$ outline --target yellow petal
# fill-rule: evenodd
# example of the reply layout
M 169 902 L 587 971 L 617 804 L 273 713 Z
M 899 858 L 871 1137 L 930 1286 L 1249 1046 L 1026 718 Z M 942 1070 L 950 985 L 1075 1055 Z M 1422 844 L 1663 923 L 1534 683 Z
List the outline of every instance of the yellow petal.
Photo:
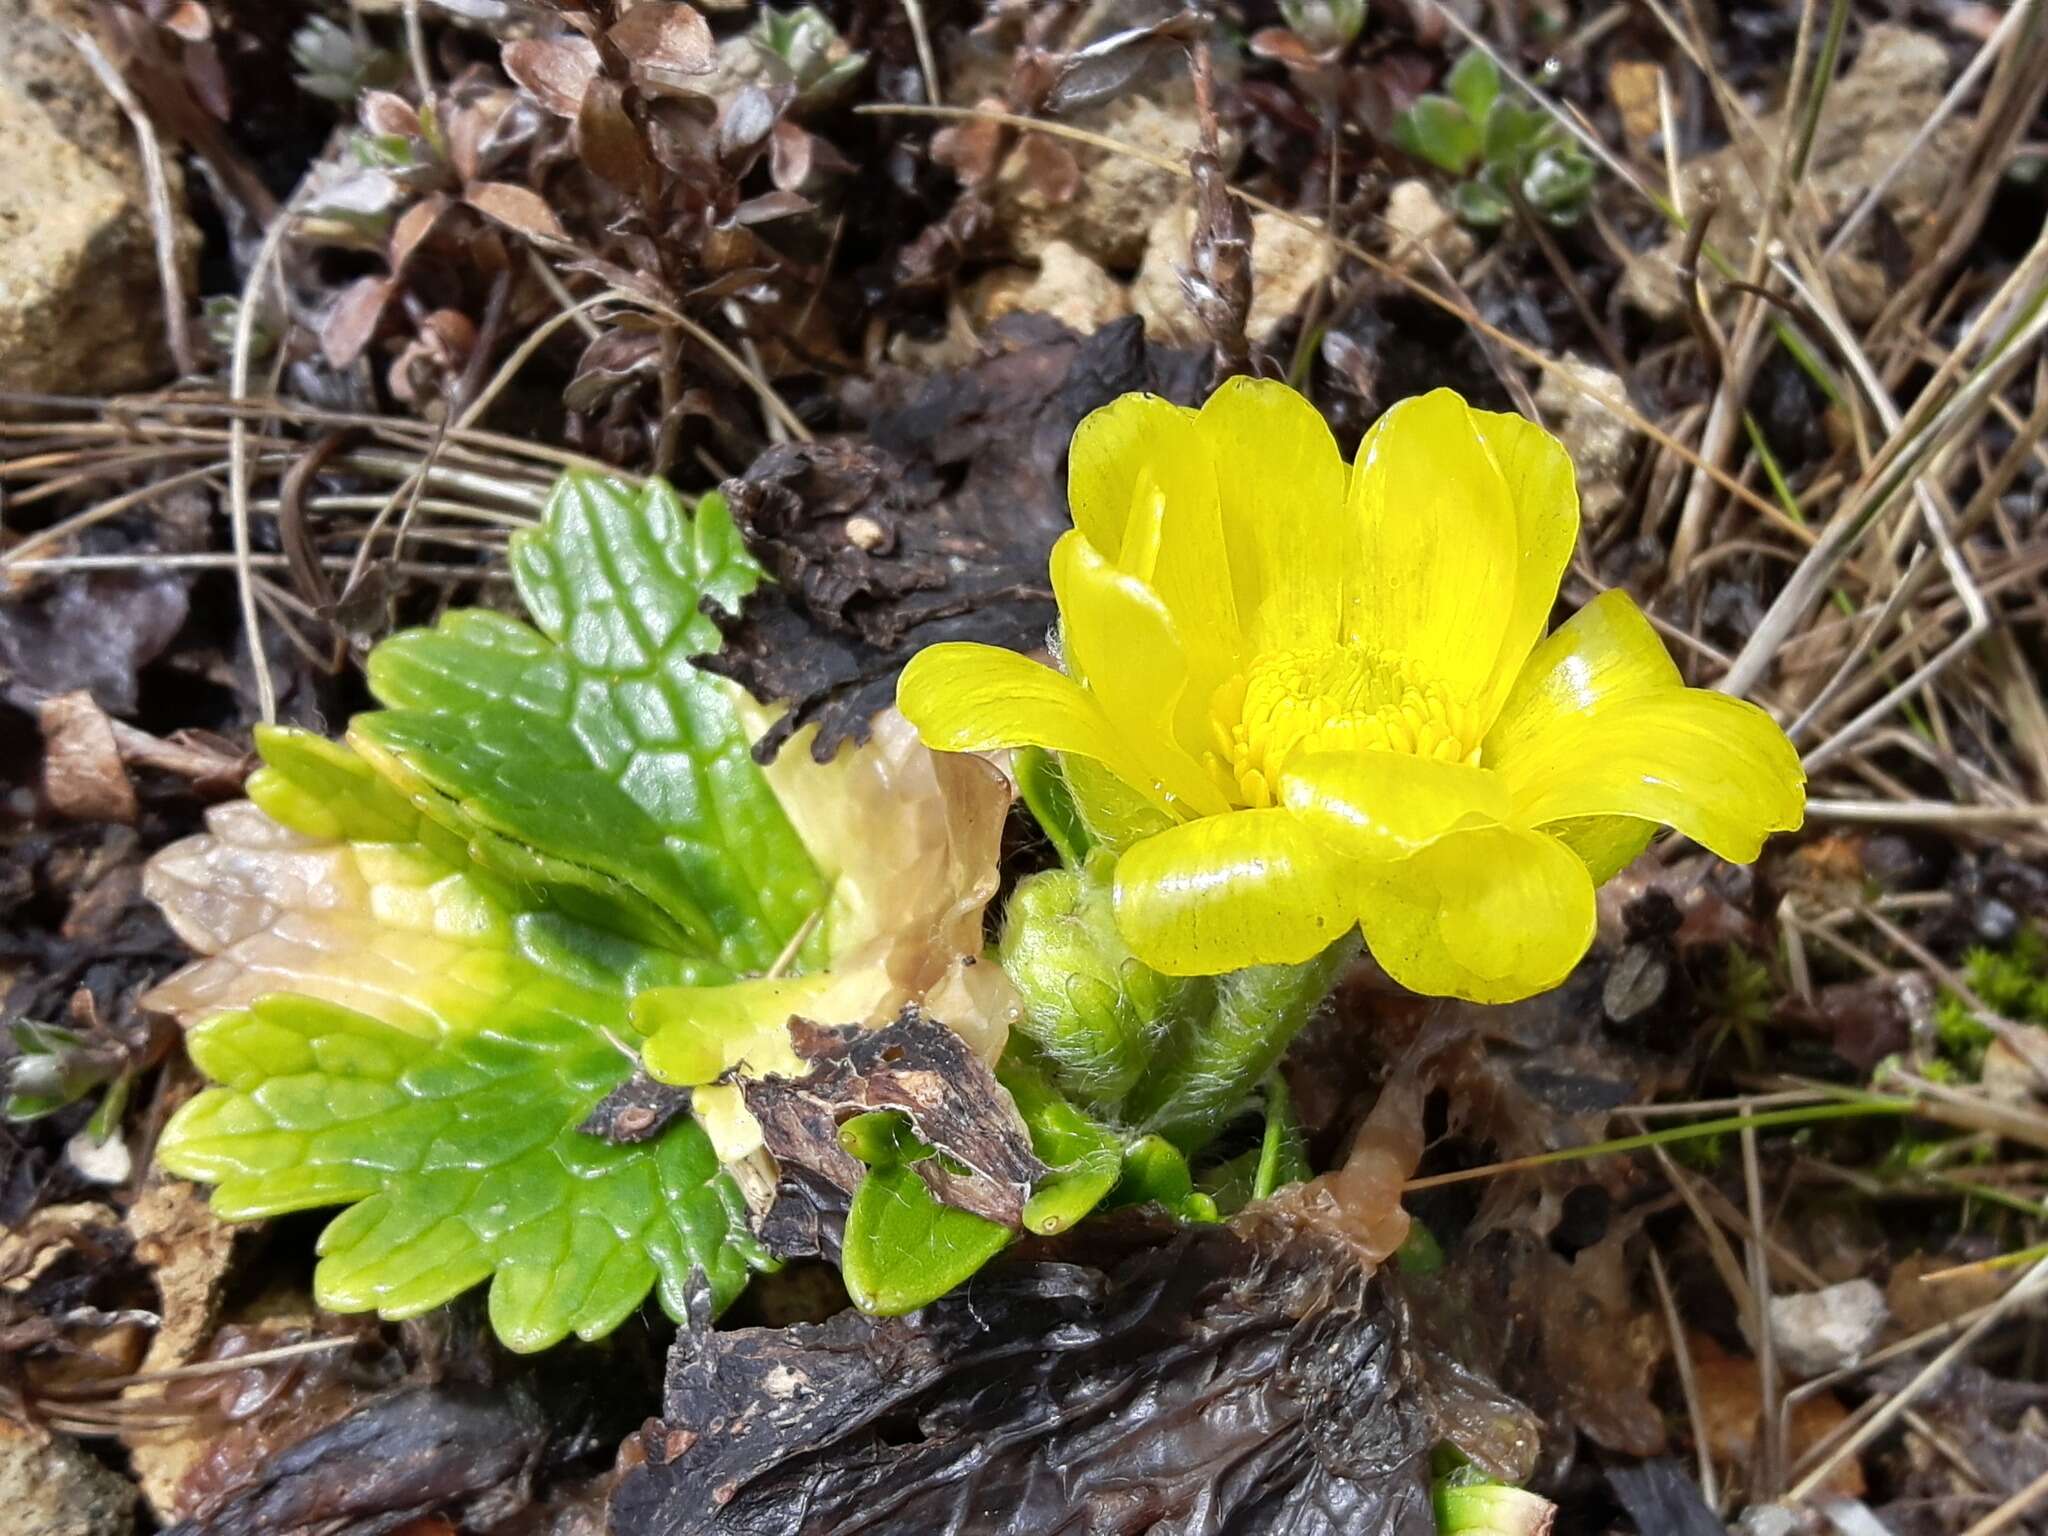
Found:
M 1175 725 L 1187 693 L 1188 665 L 1173 621 L 1156 594 L 1140 579 L 1117 570 L 1077 529 L 1062 536 L 1051 553 L 1051 576 L 1060 611 L 1062 643 L 1067 663 L 1145 764 L 1151 778 L 1198 815 L 1226 810 L 1229 801 L 1197 760 L 1179 744 Z M 1206 700 L 1193 701 L 1200 719 L 1207 719 Z
M 1068 491 L 1070 511 L 1076 528 L 1110 561 L 1149 579 L 1141 549 L 1129 552 L 1137 564 L 1126 563 L 1125 538 L 1140 481 L 1147 481 L 1177 509 L 1216 505 L 1214 477 L 1194 412 L 1154 395 L 1130 392 L 1091 412 L 1076 427 L 1069 450 Z M 1150 535 L 1141 529 L 1138 544 L 1145 543 Z
M 914 656 L 899 678 L 897 705 L 928 746 L 942 751 L 983 751 L 1006 747 L 1033 746 L 1094 759 L 1164 811 L 1169 805 L 1165 792 L 1105 714 L 1100 704 L 1073 680 L 1052 669 L 1002 648 L 958 642 L 930 646 Z
M 1516 821 L 1529 825 L 1597 815 L 1621 815 L 1670 826 L 1734 863 L 1755 860 L 1767 835 L 1799 827 L 1804 815 L 1804 773 L 1796 751 L 1770 716 L 1753 704 L 1708 690 L 1672 688 L 1563 718 L 1502 770 L 1514 799 Z
M 1462 826 L 1505 821 L 1509 797 L 1497 774 L 1479 767 L 1387 751 L 1307 753 L 1295 758 L 1281 779 L 1282 804 L 1345 857 L 1376 862 L 1399 861 Z
M 1543 830 L 1558 839 L 1584 862 L 1595 886 L 1601 886 L 1631 864 L 1645 851 L 1658 829 L 1655 823 L 1622 816 L 1591 816 L 1561 820 L 1547 824 Z
M 1130 393 L 1091 413 L 1077 428 L 1070 451 L 1069 498 L 1075 525 L 1115 568 L 1148 584 L 1173 616 L 1191 669 L 1190 697 L 1200 701 L 1235 670 L 1241 641 L 1237 608 L 1229 583 L 1215 469 L 1195 412 L 1150 395 Z
M 1199 423 L 1213 461 L 1236 610 L 1250 649 L 1260 651 L 1329 646 L 1337 642 L 1348 582 L 1359 572 L 1357 533 L 1344 509 L 1345 468 L 1326 421 L 1305 398 L 1281 383 L 1239 377 L 1226 381 L 1200 409 Z
M 1530 751 L 1533 743 L 1561 719 L 1588 712 L 1600 705 L 1682 686 L 1682 677 L 1658 636 L 1628 594 L 1618 589 L 1599 594 L 1531 652 L 1487 735 L 1482 759 L 1488 766 L 1502 767 Z
M 1465 705 L 1482 702 L 1503 650 L 1517 585 L 1519 528 L 1507 485 L 1463 399 L 1441 388 L 1392 406 L 1363 440 L 1350 480 L 1349 503 L 1361 542 L 1363 576 L 1347 609 L 1348 639 L 1377 655 L 1404 660 Z
M 1312 957 L 1351 928 L 1352 880 L 1340 861 L 1292 814 L 1278 807 L 1209 817 L 1177 826 L 1132 846 L 1118 859 L 1113 906 L 1119 930 L 1137 958 L 1163 973 L 1181 975 L 1215 974 L 1257 964 L 1298 963 Z
M 1623 816 L 1671 826 L 1726 858 L 1742 863 L 1755 857 L 1765 835 L 1799 826 L 1804 812 L 1804 771 L 1788 739 L 1763 710 L 1725 695 L 1685 687 L 1660 639 L 1627 594 L 1613 590 L 1596 598 L 1535 650 L 1484 744 L 1483 761 L 1507 781 L 1518 824 L 1539 825 L 1589 817 Z
M 1589 948 L 1595 928 L 1594 889 L 1585 864 L 1555 838 L 1519 828 L 1493 827 L 1453 833 L 1377 879 L 1360 895 L 1359 918 L 1369 949 L 1393 979 L 1417 993 L 1459 997 L 1482 1003 L 1505 1003 L 1529 996 L 1560 983 Z
M 1493 675 L 1480 702 L 1481 717 L 1489 721 L 1543 634 L 1579 532 L 1579 501 L 1572 463 L 1562 444 L 1549 433 L 1519 415 L 1472 410 L 1472 422 L 1492 454 L 1504 480 L 1515 517 L 1517 546 L 1512 600 Z

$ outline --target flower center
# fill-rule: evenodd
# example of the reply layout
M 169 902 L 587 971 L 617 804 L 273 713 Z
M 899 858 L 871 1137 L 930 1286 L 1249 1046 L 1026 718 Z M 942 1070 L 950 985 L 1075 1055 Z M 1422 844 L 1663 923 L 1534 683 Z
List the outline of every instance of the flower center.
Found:
M 1245 805 L 1263 808 L 1275 803 L 1279 780 L 1291 757 L 1301 751 L 1395 751 L 1447 761 L 1477 763 L 1480 732 L 1469 708 L 1434 681 L 1418 675 L 1411 664 L 1352 649 L 1331 647 L 1269 652 L 1255 658 L 1249 669 L 1218 689 L 1212 701 L 1212 723 L 1218 748 L 1217 763 L 1228 771 Z

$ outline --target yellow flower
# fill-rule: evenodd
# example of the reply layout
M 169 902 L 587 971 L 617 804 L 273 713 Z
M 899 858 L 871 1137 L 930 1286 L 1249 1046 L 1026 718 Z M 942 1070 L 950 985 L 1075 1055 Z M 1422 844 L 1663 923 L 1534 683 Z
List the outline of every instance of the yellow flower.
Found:
M 957 752 L 1033 744 L 1059 753 L 1091 825 L 1120 849 L 1114 897 L 1117 924 L 1135 955 L 1163 973 L 1200 974 L 1309 958 L 1357 923 L 1383 968 L 1412 990 L 1499 1003 L 1558 983 L 1591 944 L 1595 886 L 1629 862 L 1663 823 L 1738 863 L 1804 817 L 1803 772 L 1790 742 L 1760 708 L 1684 684 L 1659 638 L 1625 593 L 1606 592 L 1545 638 L 1544 631 L 1579 527 L 1570 459 L 1556 439 L 1519 417 L 1473 410 L 1447 389 L 1398 403 L 1370 430 L 1348 468 L 1324 420 L 1300 395 L 1277 383 L 1233 379 L 1197 411 L 1130 394 L 1087 417 L 1074 436 L 1068 489 L 1075 525 L 1051 554 L 1064 674 L 1001 648 L 949 643 L 922 651 L 902 674 L 898 704 L 931 746 Z

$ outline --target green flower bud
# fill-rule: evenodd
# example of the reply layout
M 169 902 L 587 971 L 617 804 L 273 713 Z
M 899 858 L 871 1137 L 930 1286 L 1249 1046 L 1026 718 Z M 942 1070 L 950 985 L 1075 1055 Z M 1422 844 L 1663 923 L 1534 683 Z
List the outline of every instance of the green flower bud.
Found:
M 1160 1041 L 1207 996 L 1203 979 L 1165 977 L 1134 958 L 1117 932 L 1112 913 L 1107 860 L 1097 860 L 1084 871 L 1054 870 L 1022 881 L 1009 903 L 999 959 L 1027 1002 L 1021 1030 L 1038 1049 L 1063 1092 L 1101 1107 L 1114 1107 L 1138 1079 Z
M 1549 1501 L 1520 1488 L 1494 1483 L 1455 1484 L 1453 1479 L 1437 1486 L 1435 1501 L 1438 1536 L 1548 1536 L 1554 1526 L 1557 1508 Z
M 1367 12 L 1366 0 L 1280 0 L 1280 11 L 1289 28 L 1315 51 L 1334 55 L 1340 52 L 1354 40 L 1364 25 Z

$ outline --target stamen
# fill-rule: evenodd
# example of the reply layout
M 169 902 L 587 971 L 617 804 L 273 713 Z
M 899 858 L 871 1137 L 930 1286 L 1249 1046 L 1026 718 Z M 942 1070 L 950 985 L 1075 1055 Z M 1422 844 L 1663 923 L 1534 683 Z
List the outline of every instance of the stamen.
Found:
M 1292 756 L 1303 751 L 1395 751 L 1451 762 L 1477 762 L 1479 730 L 1470 710 L 1435 681 L 1418 676 L 1409 664 L 1353 649 L 1321 648 L 1268 653 L 1255 659 L 1249 670 L 1218 689 L 1211 706 L 1218 761 L 1235 783 L 1242 804 L 1260 808 L 1275 804 L 1280 778 Z

